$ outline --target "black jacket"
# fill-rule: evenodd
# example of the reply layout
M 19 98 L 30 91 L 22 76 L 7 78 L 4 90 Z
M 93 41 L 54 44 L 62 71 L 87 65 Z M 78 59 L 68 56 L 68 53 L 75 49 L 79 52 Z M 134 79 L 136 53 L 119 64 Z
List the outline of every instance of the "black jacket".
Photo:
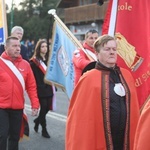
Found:
M 35 63 L 31 60 L 30 63 L 32 70 L 34 74 L 37 86 L 37 93 L 39 98 L 46 97 L 52 97 L 53 95 L 53 93 L 52 86 L 45 83 L 44 80 L 44 74 Z
M 113 143 L 114 147 L 114 150 L 121 150 L 123 149 L 124 137 L 125 130 L 126 124 L 127 113 L 126 106 L 126 101 L 125 96 L 122 97 L 117 95 L 114 90 L 114 87 L 116 83 L 121 83 L 120 77 L 119 74 L 121 74 L 120 69 L 117 65 L 113 68 L 108 68 L 102 64 L 98 61 L 96 64 L 96 69 L 105 71 L 109 73 L 109 88 L 110 106 L 110 122 L 112 138 Z

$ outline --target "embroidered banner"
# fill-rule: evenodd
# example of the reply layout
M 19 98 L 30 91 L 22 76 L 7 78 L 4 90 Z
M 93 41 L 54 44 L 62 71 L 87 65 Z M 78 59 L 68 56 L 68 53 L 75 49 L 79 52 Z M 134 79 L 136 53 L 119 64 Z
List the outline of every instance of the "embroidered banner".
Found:
M 45 77 L 45 80 L 53 83 L 63 88 L 70 99 L 74 86 L 74 69 L 72 59 L 73 55 L 73 51 L 77 48 L 73 42 L 66 33 L 57 22 L 58 21 L 55 21 L 54 26 L 53 35 L 52 51 L 50 56 L 49 59 L 47 70 Z
M 137 88 L 139 103 L 141 107 L 150 95 L 150 40 L 150 0 L 119 0 L 118 3 L 117 10 L 117 14 L 115 31 L 115 35 L 117 39 L 118 43 L 118 65 L 127 69 L 131 72 L 135 79 L 135 85 Z M 110 16 L 113 9 L 112 6 L 113 0 L 110 0 L 110 2 L 108 6 L 108 11 L 107 11 L 103 26 L 103 31 L 102 33 L 104 34 L 108 32 L 108 28 L 111 27 L 110 20 Z

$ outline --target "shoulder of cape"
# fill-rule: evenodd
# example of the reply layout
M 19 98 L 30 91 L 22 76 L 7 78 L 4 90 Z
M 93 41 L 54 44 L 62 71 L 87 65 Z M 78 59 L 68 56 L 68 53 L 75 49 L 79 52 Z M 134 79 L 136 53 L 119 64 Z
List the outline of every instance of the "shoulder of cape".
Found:
M 94 68 L 94 69 L 89 70 L 84 73 L 81 77 L 84 78 L 91 78 L 93 75 L 93 79 L 97 77 L 96 76 L 97 74 L 101 74 L 101 71 L 98 70 Z
M 97 61 L 95 61 L 90 63 L 82 70 L 82 74 L 85 73 L 85 72 L 95 68 L 96 62 Z
M 130 71 L 126 70 L 128 69 L 122 68 L 120 67 L 121 72 L 124 73 L 131 74 Z

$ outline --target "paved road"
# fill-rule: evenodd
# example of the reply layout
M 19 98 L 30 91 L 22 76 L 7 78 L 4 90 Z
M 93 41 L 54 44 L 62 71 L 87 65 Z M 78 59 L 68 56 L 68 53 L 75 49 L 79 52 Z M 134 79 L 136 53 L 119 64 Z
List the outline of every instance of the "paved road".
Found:
M 58 89 L 57 94 L 56 92 L 57 104 L 57 108 L 55 112 L 49 112 L 47 115 L 47 127 L 51 137 L 50 139 L 47 139 L 41 136 L 41 127 L 39 128 L 39 132 L 37 133 L 35 133 L 34 129 L 33 131 L 34 123 L 33 124 L 34 117 L 31 116 L 31 111 L 28 98 L 26 98 L 26 112 L 29 120 L 30 133 L 30 137 L 29 139 L 25 139 L 25 137 L 21 142 L 20 140 L 19 147 L 20 147 L 19 150 L 64 150 L 65 148 L 65 134 L 66 118 L 69 102 L 69 101 L 65 93 Z

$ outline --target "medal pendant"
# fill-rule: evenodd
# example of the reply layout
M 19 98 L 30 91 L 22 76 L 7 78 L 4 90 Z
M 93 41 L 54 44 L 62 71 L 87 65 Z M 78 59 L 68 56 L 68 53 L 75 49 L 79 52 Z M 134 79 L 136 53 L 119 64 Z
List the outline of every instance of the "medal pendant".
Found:
M 122 84 L 120 83 L 115 83 L 115 85 L 114 90 L 116 94 L 122 97 L 125 96 L 125 90 Z

